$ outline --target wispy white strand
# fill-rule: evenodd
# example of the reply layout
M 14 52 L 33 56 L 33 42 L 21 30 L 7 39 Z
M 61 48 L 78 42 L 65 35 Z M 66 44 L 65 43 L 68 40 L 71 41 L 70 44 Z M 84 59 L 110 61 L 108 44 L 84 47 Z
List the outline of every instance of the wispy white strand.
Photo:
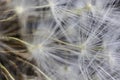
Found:
M 113 72 L 117 70 L 120 71 L 120 22 L 119 24 L 120 18 L 120 12 L 119 8 L 116 7 L 118 2 L 118 0 L 21 0 L 23 1 L 15 0 L 11 0 L 11 4 L 8 5 L 11 6 L 12 10 L 15 11 L 16 15 L 20 17 L 20 21 L 22 22 L 23 26 L 23 32 L 25 32 L 28 27 L 27 26 L 27 21 L 31 16 L 35 17 L 39 17 L 37 23 L 33 23 L 32 27 L 37 29 L 33 32 L 33 40 L 29 42 L 34 46 L 32 49 L 28 46 L 27 46 L 33 57 L 36 60 L 37 64 L 46 75 L 50 77 L 51 80 L 119 80 L 120 78 L 115 78 L 112 74 L 112 72 L 120 74 L 119 72 Z M 45 9 L 48 9 L 46 10 L 46 15 L 45 13 Z M 44 13 L 45 17 L 41 15 L 43 15 Z

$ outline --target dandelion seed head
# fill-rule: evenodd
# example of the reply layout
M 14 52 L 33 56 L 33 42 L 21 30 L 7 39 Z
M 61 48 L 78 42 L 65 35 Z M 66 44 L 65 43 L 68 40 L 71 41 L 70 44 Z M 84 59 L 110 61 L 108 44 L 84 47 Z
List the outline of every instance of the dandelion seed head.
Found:
M 86 46 L 83 44 L 78 47 L 82 50 L 86 50 Z
M 15 9 L 15 11 L 18 15 L 23 13 L 25 11 L 23 7 L 19 6 L 16 6 Z
M 88 3 L 87 6 L 89 10 L 93 8 L 91 7 L 93 7 L 91 3 Z
M 33 34 L 33 40 L 30 44 L 34 45 L 34 48 L 30 50 L 39 67 L 48 75 L 54 80 L 89 80 L 96 79 L 94 76 L 96 76 L 97 74 L 97 80 L 109 80 L 108 77 L 110 77 L 110 79 L 115 80 L 113 75 L 110 73 L 106 67 L 115 67 L 111 69 L 113 69 L 117 66 L 119 66 L 120 57 L 118 52 L 116 51 L 119 49 L 118 45 L 119 41 L 118 36 L 119 30 L 115 31 L 113 30 L 119 29 L 117 19 L 118 15 L 115 15 L 112 10 L 112 6 L 108 6 L 114 3 L 114 1 L 110 0 L 91 0 L 93 1 L 87 0 L 47 0 L 47 5 L 40 6 L 36 6 L 33 5 L 31 9 L 30 3 L 25 10 L 23 7 L 23 9 L 19 7 L 16 11 L 17 14 L 28 13 L 30 9 L 32 13 L 35 8 L 39 9 L 40 7 L 40 16 L 38 17 L 42 18 L 36 22 L 39 22 L 36 24 L 35 22 L 35 27 L 36 27 L 35 31 Z M 51 17 L 46 17 L 46 13 L 44 16 L 44 10 L 41 9 L 44 8 L 46 12 L 46 8 L 49 8 L 47 12 L 47 15 L 51 15 Z M 115 19 L 114 23 L 112 23 L 111 19 Z M 105 75 L 102 74 L 104 73 Z

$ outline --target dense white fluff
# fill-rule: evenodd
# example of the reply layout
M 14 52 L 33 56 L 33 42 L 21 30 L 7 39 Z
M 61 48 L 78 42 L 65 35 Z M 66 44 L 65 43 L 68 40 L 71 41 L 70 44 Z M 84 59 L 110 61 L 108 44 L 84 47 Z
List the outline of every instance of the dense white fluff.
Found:
M 24 0 L 24 1 L 29 3 L 24 4 L 25 7 L 24 9 L 20 8 L 20 11 L 16 13 L 23 13 L 25 8 L 26 9 L 28 12 L 24 12 L 29 15 L 29 10 L 29 9 L 33 11 L 34 13 L 34 10 L 30 7 L 37 8 L 41 9 L 42 13 L 41 12 L 38 20 L 38 23 L 34 23 L 33 27 L 37 27 L 33 33 L 33 41 L 29 43 L 35 46 L 33 47 L 28 47 L 39 67 L 51 80 L 119 80 L 120 72 L 120 22 L 119 24 L 120 18 L 120 11 L 118 7 L 118 0 L 48 0 L 42 1 L 44 0 L 39 0 L 40 4 L 36 5 L 35 2 Z M 44 11 L 45 12 L 44 8 L 48 8 L 48 11 L 45 15 Z M 45 16 L 40 17 L 44 14 Z M 26 7 L 28 6 L 29 8 Z
M 8 6 L 12 8 L 12 10 L 14 10 L 17 14 L 19 17 L 21 15 L 22 16 L 26 15 L 29 16 L 28 14 L 31 14 L 32 12 L 33 9 L 34 11 L 34 7 L 38 5 L 37 1 L 35 0 L 11 0 L 8 4 Z M 24 14 L 24 15 L 23 15 L 23 14 Z
M 39 17 L 39 11 L 36 10 L 42 7 L 38 4 L 40 4 L 39 0 L 10 0 L 8 4 L 7 5 L 10 9 L 10 11 L 15 13 L 15 17 L 16 15 L 19 19 L 19 21 L 22 26 L 22 28 L 21 32 L 24 37 L 27 33 L 26 34 L 27 28 L 28 26 L 27 25 L 29 24 L 27 23 L 31 21 L 34 22 L 34 18 L 33 20 L 28 20 L 32 17 Z

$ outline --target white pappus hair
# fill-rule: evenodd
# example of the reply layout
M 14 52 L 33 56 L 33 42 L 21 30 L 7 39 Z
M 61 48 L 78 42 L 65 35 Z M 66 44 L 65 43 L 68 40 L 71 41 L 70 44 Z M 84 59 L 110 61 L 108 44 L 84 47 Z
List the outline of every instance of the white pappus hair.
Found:
M 120 80 L 120 22 L 120 5 L 119 7 L 120 1 L 118 0 L 21 0 L 23 1 L 17 0 L 11 0 L 11 4 L 9 4 L 20 18 L 20 21 L 24 23 L 23 28 L 23 33 L 27 33 L 28 32 L 24 32 L 31 26 L 33 30 L 34 28 L 34 32 L 28 34 L 33 35 L 32 40 L 27 39 L 28 41 L 33 47 L 27 46 L 29 51 L 31 52 L 33 58 L 36 60 L 37 64 L 42 72 L 44 73 L 43 76 L 45 76 L 47 80 Z M 31 16 L 37 17 L 37 20 L 32 20 L 32 25 L 28 25 L 27 21 L 28 17 L 32 17 Z M 23 38 L 26 40 L 26 37 Z

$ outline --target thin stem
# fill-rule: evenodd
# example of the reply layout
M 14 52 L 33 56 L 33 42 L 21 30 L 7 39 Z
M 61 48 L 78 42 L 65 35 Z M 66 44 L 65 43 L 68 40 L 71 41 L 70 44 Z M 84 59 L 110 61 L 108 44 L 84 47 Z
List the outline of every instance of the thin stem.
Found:
M 0 22 L 10 21 L 11 20 L 15 18 L 16 16 L 16 14 L 14 14 L 14 15 L 5 19 L 0 20 Z
M 4 66 L 0 63 L 0 67 L 5 71 L 12 80 L 16 80 L 14 78 Z

